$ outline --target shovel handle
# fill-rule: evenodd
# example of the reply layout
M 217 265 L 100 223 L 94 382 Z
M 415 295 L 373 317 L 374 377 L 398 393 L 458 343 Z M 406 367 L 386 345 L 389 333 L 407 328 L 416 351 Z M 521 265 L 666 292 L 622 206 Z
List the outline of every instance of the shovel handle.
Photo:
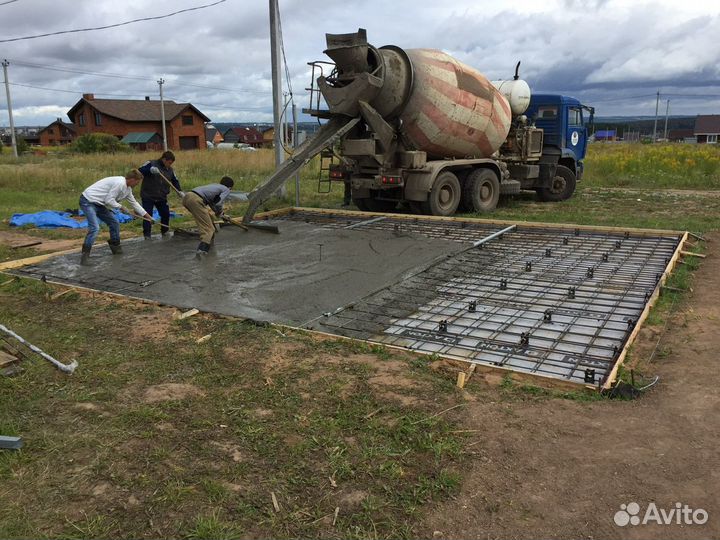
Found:
M 177 189 L 173 183 L 169 180 L 168 179 L 162 172 L 158 171 L 158 173 L 163 180 L 168 183 L 169 186 L 175 191 L 178 196 L 182 197 L 180 190 Z

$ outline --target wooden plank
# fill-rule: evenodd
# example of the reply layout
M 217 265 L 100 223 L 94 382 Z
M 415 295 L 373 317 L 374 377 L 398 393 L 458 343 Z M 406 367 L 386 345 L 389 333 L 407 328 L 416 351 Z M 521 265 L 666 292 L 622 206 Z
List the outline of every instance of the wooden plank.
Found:
M 0 263 L 0 271 L 17 268 L 28 265 L 39 263 L 51 258 L 74 253 L 80 253 L 81 247 L 77 248 L 44 254 L 26 258 Z
M 73 291 L 72 287 L 56 293 L 51 296 L 50 295 L 50 300 L 56 300 L 61 297 Z
M 685 232 L 683 236 L 656 287 L 653 293 L 649 299 L 633 331 L 627 340 L 613 368 L 609 374 L 602 389 L 610 389 L 616 380 L 618 371 L 625 359 L 631 346 L 639 333 L 642 326 L 660 295 L 662 288 L 677 264 L 685 243 L 690 233 Z
M 4 351 L 0 350 L 0 368 L 2 368 L 19 361 L 19 358 Z
M 201 344 L 206 342 L 211 338 L 212 334 L 208 334 L 199 338 L 196 340 L 196 344 Z
M 175 317 L 178 320 L 182 320 L 191 317 L 201 312 L 197 308 L 193 308 L 189 310 L 182 313 L 181 313 Z
M 4 436 L 0 435 L 0 449 L 4 449 L 19 450 L 23 445 L 22 439 L 20 437 Z
M 685 256 L 689 256 L 701 258 L 706 258 L 706 256 L 705 254 L 689 252 L 687 251 L 680 251 L 681 255 Z
M 18 249 L 30 247 L 39 245 L 43 243 L 42 239 L 41 240 L 33 241 L 27 242 L 20 244 L 10 245 L 11 249 Z
M 14 277 L 12 278 L 1 283 L 0 282 L 0 287 L 7 285 L 17 280 L 17 279 L 18 278 Z
M 365 212 L 348 210 L 301 207 L 292 207 L 293 211 L 300 212 L 305 211 L 328 215 L 331 214 L 361 217 L 376 216 L 386 216 L 391 219 L 399 220 L 406 219 L 413 219 L 433 221 L 456 222 L 477 223 L 495 225 L 515 225 L 532 228 L 554 228 L 566 230 L 578 229 L 582 231 L 597 232 L 607 232 L 623 234 L 627 231 L 642 236 L 655 236 L 662 235 L 682 236 L 686 232 L 677 230 L 600 226 L 559 223 L 499 220 L 494 220 L 477 218 L 451 217 L 407 214 L 394 214 L 374 212 Z

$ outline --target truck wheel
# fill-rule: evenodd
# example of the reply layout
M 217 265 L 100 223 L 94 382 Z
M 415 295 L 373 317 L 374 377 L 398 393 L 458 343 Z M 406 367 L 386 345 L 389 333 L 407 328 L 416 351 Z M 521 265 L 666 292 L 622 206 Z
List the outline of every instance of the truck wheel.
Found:
M 464 183 L 462 192 L 463 206 L 466 210 L 478 213 L 489 212 L 496 208 L 500 197 L 500 183 L 497 174 L 489 169 L 481 168 L 475 170 L 469 174 Z
M 448 170 L 440 174 L 436 179 L 430 192 L 428 200 L 423 203 L 423 207 L 424 213 L 439 216 L 449 216 L 454 214 L 458 207 L 461 199 L 461 189 L 459 181 L 456 175 Z
M 551 188 L 538 188 L 537 193 L 540 200 L 546 202 L 556 202 L 569 199 L 574 193 L 576 186 L 576 176 L 570 169 L 561 165 L 557 165 L 556 175 L 553 179 Z

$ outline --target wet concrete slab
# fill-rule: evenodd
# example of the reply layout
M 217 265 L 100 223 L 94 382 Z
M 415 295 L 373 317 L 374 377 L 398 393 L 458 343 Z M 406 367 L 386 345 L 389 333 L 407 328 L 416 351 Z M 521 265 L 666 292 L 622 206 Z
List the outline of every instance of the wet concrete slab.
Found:
M 216 236 L 215 245 L 206 260 L 195 260 L 196 239 L 177 236 L 167 239 L 124 241 L 124 255 L 112 256 L 106 246 L 98 246 L 92 253 L 92 267 L 79 266 L 79 254 L 59 256 L 36 265 L 20 268 L 17 273 L 34 277 L 46 276 L 47 280 L 156 301 L 182 308 L 193 308 L 228 315 L 300 326 L 400 280 L 405 276 L 463 248 L 459 243 L 443 239 L 435 239 L 414 233 L 390 230 L 329 229 L 312 223 L 283 221 L 279 235 L 253 230 L 245 232 L 235 227 L 223 227 Z

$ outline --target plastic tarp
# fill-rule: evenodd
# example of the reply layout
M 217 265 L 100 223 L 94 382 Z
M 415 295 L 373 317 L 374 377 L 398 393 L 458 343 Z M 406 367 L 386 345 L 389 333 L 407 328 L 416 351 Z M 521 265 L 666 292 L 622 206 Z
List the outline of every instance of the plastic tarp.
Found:
M 40 212 L 28 214 L 23 214 L 17 213 L 12 216 L 9 222 L 10 226 L 19 226 L 32 225 L 38 228 L 69 228 L 78 229 L 87 228 L 87 220 L 79 220 L 73 219 L 71 212 L 64 212 L 45 210 Z M 120 223 L 126 223 L 133 220 L 133 218 L 114 209 L 114 214 Z M 155 208 L 152 215 L 155 220 L 159 220 L 159 214 Z M 170 216 L 172 218 L 177 216 L 176 212 L 171 211 Z M 83 215 L 81 211 L 79 215 Z

